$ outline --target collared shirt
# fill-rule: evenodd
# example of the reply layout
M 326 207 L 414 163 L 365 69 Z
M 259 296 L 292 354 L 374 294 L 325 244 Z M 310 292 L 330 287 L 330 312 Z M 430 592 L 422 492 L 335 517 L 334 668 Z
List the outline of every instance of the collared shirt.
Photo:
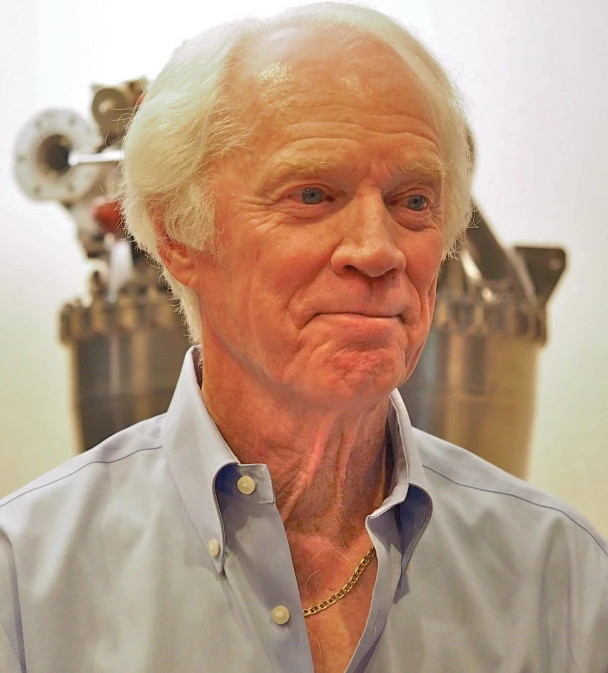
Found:
M 290 552 L 267 466 L 241 464 L 224 441 L 202 403 L 194 349 L 188 354 L 168 413 L 127 429 L 0 501 L 0 673 L 199 673 L 203 671 L 313 673 L 313 664 Z M 608 673 L 608 544 L 570 507 L 497 469 L 468 452 L 412 428 L 399 394 L 394 392 L 388 422 L 395 463 L 390 493 L 380 508 L 368 516 L 365 524 L 378 554 L 378 571 L 367 625 L 349 666 L 348 673 L 482 673 Z

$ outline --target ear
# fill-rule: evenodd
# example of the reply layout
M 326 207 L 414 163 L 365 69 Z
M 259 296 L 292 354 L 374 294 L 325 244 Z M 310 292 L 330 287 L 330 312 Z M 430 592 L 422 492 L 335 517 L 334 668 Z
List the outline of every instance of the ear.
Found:
M 195 260 L 196 253 L 192 248 L 167 238 L 164 240 L 159 241 L 158 248 L 161 258 L 166 268 L 175 279 L 184 285 L 192 288 L 196 288 L 197 282 L 197 272 Z
M 163 263 L 171 275 L 178 281 L 184 285 L 192 288 L 196 287 L 197 278 L 195 258 L 196 258 L 196 251 L 184 244 L 171 239 L 166 232 L 162 210 L 157 206 L 149 206 L 149 213 L 153 222 L 157 244 L 158 251 Z

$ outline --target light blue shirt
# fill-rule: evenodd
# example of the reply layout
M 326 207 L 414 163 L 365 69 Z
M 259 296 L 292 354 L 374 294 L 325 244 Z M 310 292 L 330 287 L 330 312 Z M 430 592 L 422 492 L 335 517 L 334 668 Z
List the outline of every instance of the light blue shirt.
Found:
M 268 673 L 272 671 L 312 673 L 313 665 L 289 548 L 266 465 L 241 465 L 218 432 L 201 399 L 193 351 L 189 351 L 168 413 L 116 434 L 96 448 L 73 459 L 0 502 L 0 673 L 63 673 Z M 582 517 L 555 499 L 510 476 L 464 450 L 412 428 L 399 394 L 394 392 L 388 422 L 395 466 L 389 497 L 365 522 L 378 555 L 378 572 L 367 624 L 347 673 L 575 673 L 608 673 L 608 545 Z M 273 622 L 273 608 L 285 605 L 291 617 L 284 625 Z M 252 478 L 256 490 L 244 494 L 236 484 L 243 475 Z

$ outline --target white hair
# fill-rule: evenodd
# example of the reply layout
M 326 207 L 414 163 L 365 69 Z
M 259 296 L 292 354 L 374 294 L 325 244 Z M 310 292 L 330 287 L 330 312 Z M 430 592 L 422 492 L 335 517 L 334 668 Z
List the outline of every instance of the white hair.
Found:
M 179 47 L 148 90 L 143 103 L 132 120 L 124 141 L 123 183 L 121 197 L 128 230 L 139 246 L 160 265 L 166 279 L 184 314 L 192 342 L 201 342 L 198 294 L 176 280 L 163 265 L 158 248 L 158 234 L 152 217 L 160 215 L 166 237 L 199 250 L 213 250 L 214 212 L 209 169 L 220 157 L 237 148 L 246 146 L 247 134 L 229 91 L 230 75 L 238 65 L 238 51 L 261 36 L 281 27 L 306 26 L 332 32 L 347 43 L 357 38 L 373 37 L 393 48 L 419 79 L 431 101 L 438 125 L 441 149 L 446 167 L 444 255 L 449 256 L 462 240 L 469 222 L 471 202 L 471 161 L 467 138 L 467 125 L 459 92 L 439 63 L 424 45 L 396 21 L 373 9 L 357 5 L 327 2 L 289 9 L 267 20 L 248 19 L 226 23 L 202 33 Z

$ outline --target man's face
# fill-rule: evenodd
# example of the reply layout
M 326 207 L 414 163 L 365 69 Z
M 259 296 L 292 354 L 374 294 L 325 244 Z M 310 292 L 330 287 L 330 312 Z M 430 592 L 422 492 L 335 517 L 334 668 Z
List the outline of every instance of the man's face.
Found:
M 253 133 L 250 147 L 224 160 L 216 169 L 213 185 L 220 255 L 199 254 L 196 258 L 195 288 L 200 295 L 204 358 L 218 358 L 273 392 L 305 400 L 310 405 L 347 407 L 362 401 L 375 403 L 407 378 L 414 369 L 430 327 L 443 244 L 442 161 L 437 132 L 422 88 L 396 55 L 373 42 L 336 50 L 329 37 L 313 38 L 297 28 L 273 34 L 247 56 L 234 87 L 242 97 L 243 113 Z

